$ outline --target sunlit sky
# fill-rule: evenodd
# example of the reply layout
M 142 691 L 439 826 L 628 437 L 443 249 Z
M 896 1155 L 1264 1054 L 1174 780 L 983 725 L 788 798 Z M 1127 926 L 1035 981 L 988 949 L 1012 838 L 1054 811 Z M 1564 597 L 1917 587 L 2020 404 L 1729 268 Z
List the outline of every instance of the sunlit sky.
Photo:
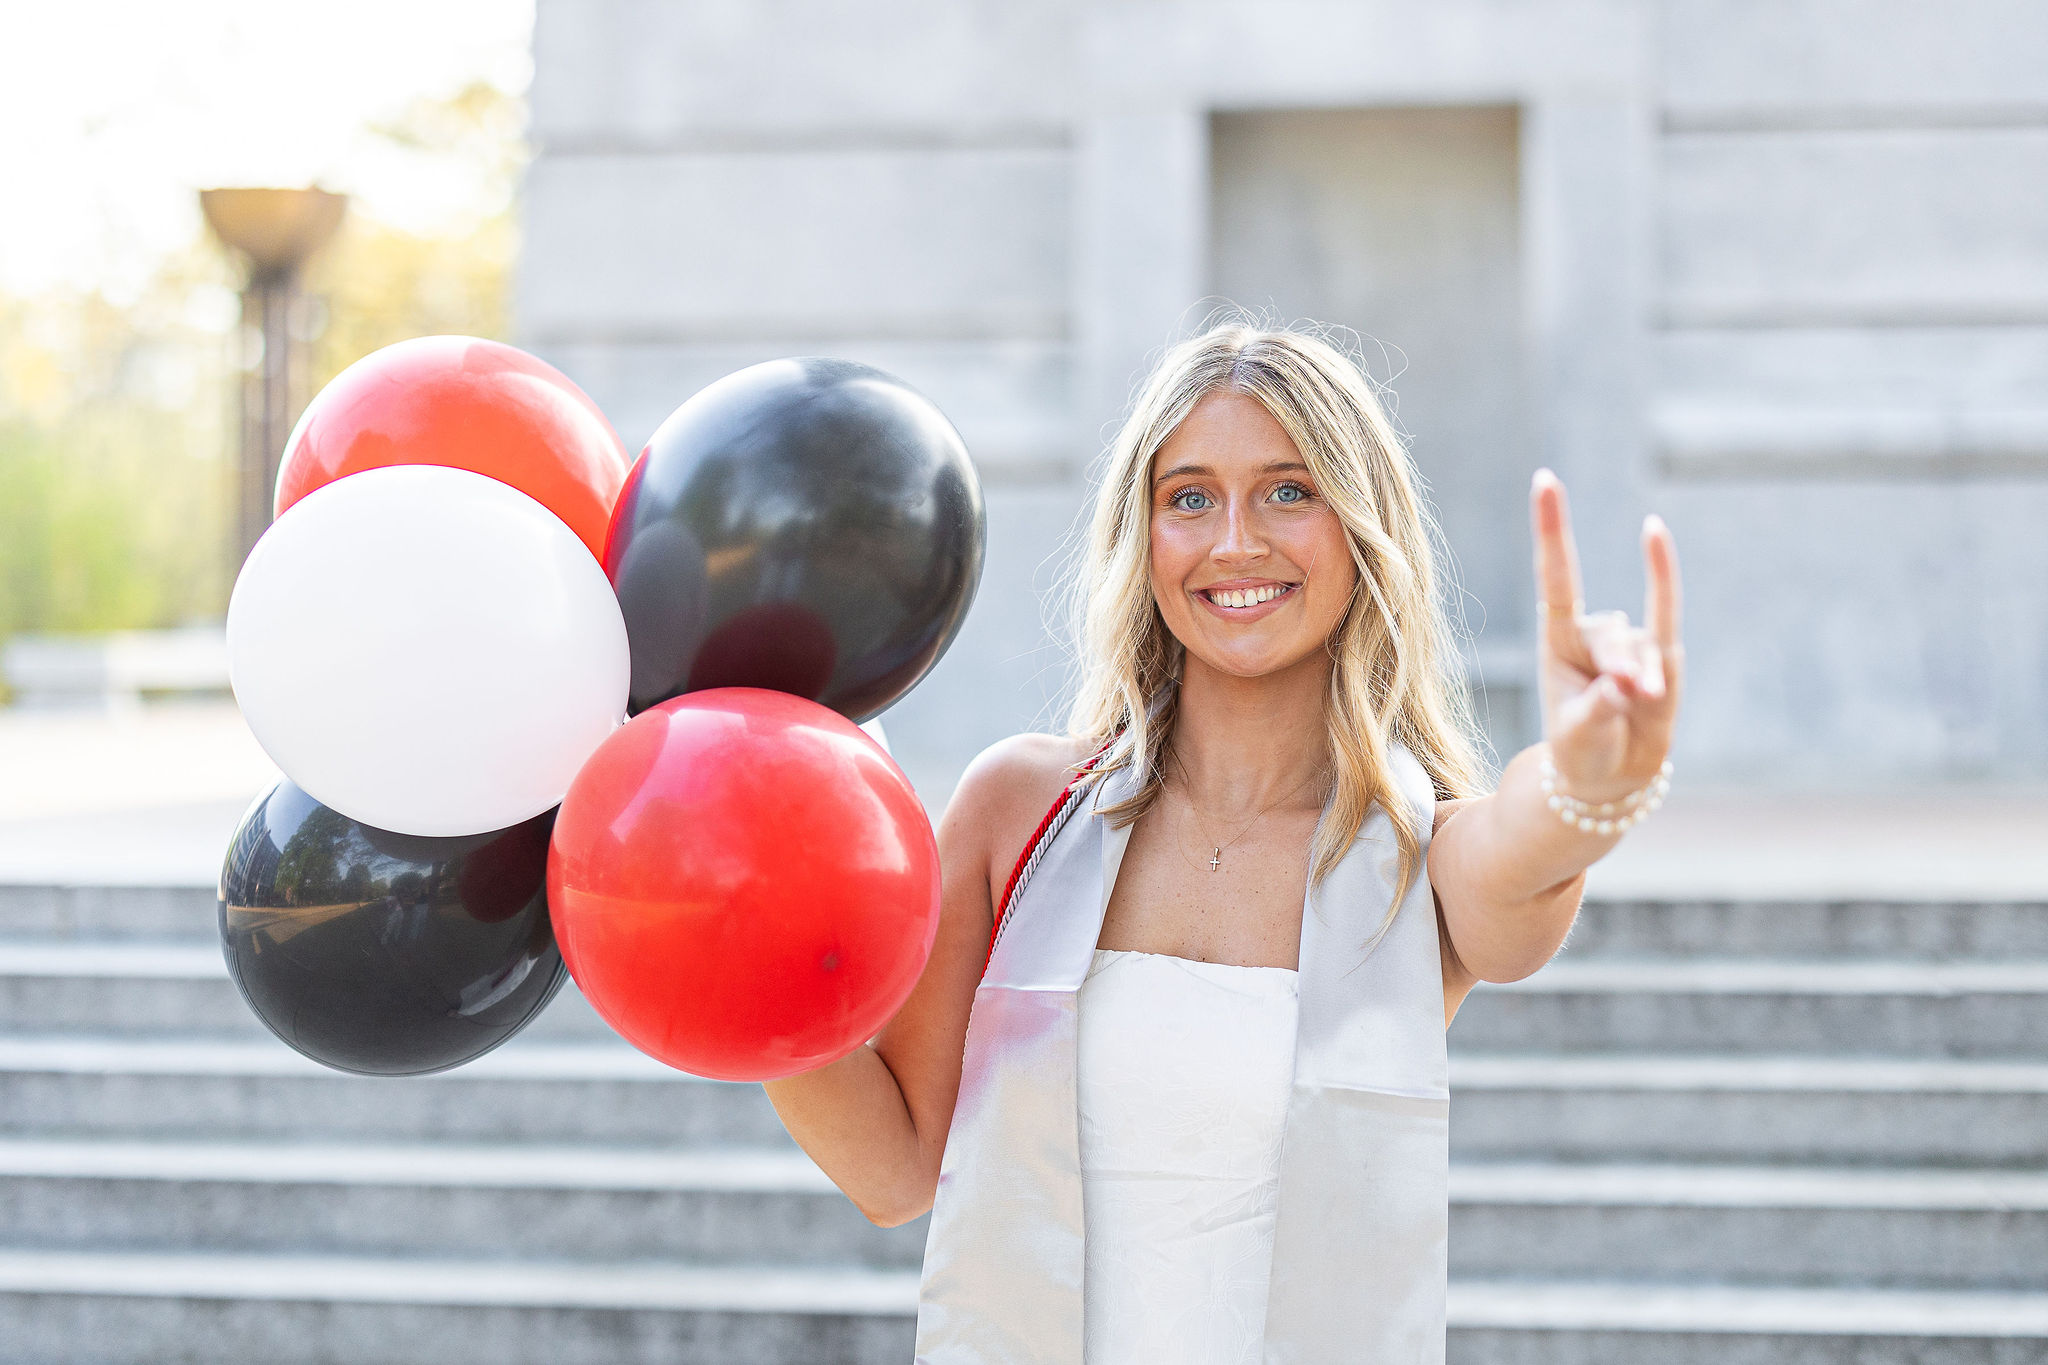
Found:
M 102 290 L 118 300 L 133 291 L 162 255 L 189 242 L 199 230 L 196 190 L 213 185 L 318 185 L 354 195 L 363 212 L 411 231 L 430 231 L 477 211 L 478 184 L 395 149 L 366 130 L 419 98 L 451 94 L 478 78 L 519 93 L 529 84 L 532 0 L 0 0 L 0 279 L 0 291 L 27 295 L 64 287 Z

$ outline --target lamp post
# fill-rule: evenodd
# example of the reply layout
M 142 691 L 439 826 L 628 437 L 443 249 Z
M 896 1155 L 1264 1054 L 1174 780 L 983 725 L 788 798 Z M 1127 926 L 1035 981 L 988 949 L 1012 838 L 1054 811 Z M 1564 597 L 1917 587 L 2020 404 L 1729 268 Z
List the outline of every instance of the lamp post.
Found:
M 261 361 L 255 367 L 242 360 L 240 442 L 237 472 L 237 566 L 270 523 L 277 467 L 295 415 L 294 387 L 299 371 L 293 314 L 298 301 L 300 271 L 307 259 L 333 235 L 345 212 L 346 196 L 316 189 L 226 188 L 200 191 L 202 213 L 215 234 L 247 261 L 247 280 L 241 296 L 243 338 L 253 330 L 262 336 Z

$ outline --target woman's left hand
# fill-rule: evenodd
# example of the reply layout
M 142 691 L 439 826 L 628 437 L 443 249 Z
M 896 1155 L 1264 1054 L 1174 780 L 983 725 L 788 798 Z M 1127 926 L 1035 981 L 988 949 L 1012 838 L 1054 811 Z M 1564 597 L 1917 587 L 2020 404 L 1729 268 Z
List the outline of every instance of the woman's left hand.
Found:
M 1563 484 L 1549 469 L 1538 469 L 1531 486 L 1531 502 L 1539 596 L 1539 675 L 1544 732 L 1562 791 L 1589 802 L 1609 801 L 1647 785 L 1658 773 L 1670 747 L 1681 688 L 1683 652 L 1679 636 L 1680 588 L 1675 544 L 1667 526 L 1653 513 L 1645 519 L 1641 537 L 1647 580 L 1644 627 L 1633 627 L 1622 610 L 1585 614 L 1577 557 Z

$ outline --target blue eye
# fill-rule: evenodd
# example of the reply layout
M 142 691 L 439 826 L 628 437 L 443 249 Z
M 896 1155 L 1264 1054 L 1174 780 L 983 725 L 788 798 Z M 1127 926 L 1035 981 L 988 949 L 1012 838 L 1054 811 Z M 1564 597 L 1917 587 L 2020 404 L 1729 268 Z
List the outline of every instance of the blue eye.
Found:
M 1284 503 L 1295 504 L 1308 500 L 1312 494 L 1304 485 L 1292 482 L 1280 484 L 1275 490 L 1274 495 L 1275 499 Z M 1291 491 L 1299 496 L 1291 498 L 1284 498 L 1279 495 Z
M 1206 495 L 1198 489 L 1190 488 L 1176 493 L 1170 501 L 1172 506 L 1188 511 L 1200 511 L 1201 507 L 1188 505 L 1183 499 L 1199 499 L 1205 506 L 1209 501 Z

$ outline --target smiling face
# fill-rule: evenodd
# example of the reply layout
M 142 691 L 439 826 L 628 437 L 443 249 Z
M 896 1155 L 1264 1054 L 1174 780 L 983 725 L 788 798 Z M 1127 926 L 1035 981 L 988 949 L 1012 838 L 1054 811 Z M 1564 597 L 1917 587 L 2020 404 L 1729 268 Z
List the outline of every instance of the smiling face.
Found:
M 1150 548 L 1153 595 L 1166 626 L 1195 659 L 1224 673 L 1251 678 L 1287 669 L 1319 651 L 1341 619 L 1358 578 L 1343 525 L 1321 496 L 1305 462 L 1285 430 L 1254 397 L 1221 389 L 1203 397 L 1161 446 L 1152 461 Z

